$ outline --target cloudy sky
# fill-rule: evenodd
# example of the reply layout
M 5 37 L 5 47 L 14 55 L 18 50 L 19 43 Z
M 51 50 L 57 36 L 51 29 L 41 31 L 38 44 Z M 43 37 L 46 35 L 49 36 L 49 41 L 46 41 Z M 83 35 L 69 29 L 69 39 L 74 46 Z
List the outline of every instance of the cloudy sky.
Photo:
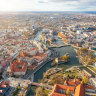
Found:
M 0 0 L 0 11 L 96 11 L 96 0 Z

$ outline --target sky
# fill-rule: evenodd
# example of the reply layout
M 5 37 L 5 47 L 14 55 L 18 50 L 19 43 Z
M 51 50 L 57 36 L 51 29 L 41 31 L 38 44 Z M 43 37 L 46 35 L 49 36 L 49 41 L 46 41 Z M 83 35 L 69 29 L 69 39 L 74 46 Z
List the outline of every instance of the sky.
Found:
M 0 11 L 96 11 L 96 0 L 0 0 Z

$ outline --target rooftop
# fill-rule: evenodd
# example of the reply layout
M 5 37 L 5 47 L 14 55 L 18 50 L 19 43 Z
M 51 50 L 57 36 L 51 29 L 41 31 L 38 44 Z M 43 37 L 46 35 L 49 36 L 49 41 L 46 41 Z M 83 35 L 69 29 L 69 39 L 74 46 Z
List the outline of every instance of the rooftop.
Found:
M 25 72 L 27 67 L 27 63 L 22 60 L 18 61 L 19 60 L 14 60 L 12 64 L 11 62 L 11 66 L 9 67 L 11 67 L 11 71 L 14 72 Z
M 69 96 L 71 95 L 66 95 L 67 90 L 69 89 L 70 90 L 70 94 L 74 93 L 75 87 L 71 86 L 62 85 L 58 84 L 57 83 L 54 87 L 52 92 L 50 96 Z
M 85 96 L 85 87 L 83 82 L 77 86 L 75 90 L 75 95 L 73 96 Z

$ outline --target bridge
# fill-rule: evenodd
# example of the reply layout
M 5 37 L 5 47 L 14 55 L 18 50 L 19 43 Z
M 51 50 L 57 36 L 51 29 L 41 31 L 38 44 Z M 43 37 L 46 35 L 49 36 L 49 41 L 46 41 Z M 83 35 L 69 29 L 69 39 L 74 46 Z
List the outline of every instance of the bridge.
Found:
M 32 82 L 31 85 L 38 86 L 39 88 L 40 84 L 41 83 Z
M 30 86 L 31 85 L 38 86 L 39 87 L 43 87 L 48 89 L 52 89 L 53 87 L 54 86 L 44 84 L 42 83 L 31 82 Z
M 10 85 L 14 87 L 18 86 L 19 83 L 21 87 L 22 85 L 24 87 L 26 85 L 31 85 L 39 87 L 43 87 L 48 89 L 52 89 L 53 87 L 53 86 L 41 83 L 34 82 L 30 80 L 26 79 L 27 80 L 18 78 L 10 77 L 9 80 L 11 82 Z

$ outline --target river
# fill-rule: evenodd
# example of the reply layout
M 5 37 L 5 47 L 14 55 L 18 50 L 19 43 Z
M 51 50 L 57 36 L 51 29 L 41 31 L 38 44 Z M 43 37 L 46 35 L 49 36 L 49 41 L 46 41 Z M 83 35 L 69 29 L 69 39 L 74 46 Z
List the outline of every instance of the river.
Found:
M 69 54 L 71 59 L 70 60 L 68 63 L 58 65 L 58 67 L 63 68 L 66 70 L 68 68 L 69 68 L 73 66 L 82 66 L 82 67 L 82 71 L 84 69 L 88 71 L 89 72 L 91 71 L 89 70 L 84 67 L 83 67 L 81 63 L 80 65 L 78 58 L 76 57 L 76 53 L 73 47 L 71 46 L 67 46 L 65 47 L 57 48 L 53 48 L 56 52 L 57 50 L 58 56 L 59 57 L 67 53 Z M 43 77 L 43 73 L 45 72 L 52 67 L 51 65 L 52 61 L 43 66 L 40 70 L 35 73 L 34 78 L 34 82 L 40 82 L 40 81 Z M 29 92 L 33 94 L 28 94 L 27 96 L 34 96 L 33 92 L 34 94 L 34 90 L 35 92 L 34 87 L 35 89 L 38 88 L 33 86 L 31 87 L 32 91 L 31 89 L 32 92 Z M 62 43 L 59 38 L 59 41 L 56 43 L 61 44 Z
M 58 57 L 59 57 L 67 53 L 69 53 L 70 57 L 71 57 L 70 62 L 63 64 L 59 65 L 58 67 L 64 68 L 65 69 L 69 68 L 73 66 L 80 66 L 81 65 L 78 60 L 78 58 L 76 58 L 76 54 L 73 47 L 69 46 L 65 47 L 57 48 L 52 48 L 58 52 Z M 52 67 L 51 65 L 52 61 L 48 63 L 44 66 L 37 72 L 35 73 L 34 78 L 34 82 L 40 82 L 40 81 L 43 77 L 43 73 L 47 71 L 48 69 Z M 31 89 L 33 88 L 34 89 L 34 86 L 32 86 Z M 31 94 L 32 95 L 27 95 L 30 96 L 35 96 Z M 31 92 L 32 91 L 34 90 L 31 90 Z M 35 88 L 36 90 L 36 87 Z M 33 93 L 34 92 L 32 92 L 32 93 Z
M 70 57 L 71 57 L 70 62 L 63 64 L 62 64 L 57 67 L 60 67 L 66 69 L 73 66 L 80 66 L 81 65 L 76 57 L 76 54 L 73 47 L 69 46 L 65 47 L 57 48 L 53 48 L 54 50 L 58 52 L 58 57 L 59 57 L 67 53 L 69 53 Z M 39 82 L 43 77 L 43 73 L 47 71 L 48 69 L 52 67 L 51 65 L 52 61 L 48 63 L 44 66 L 37 72 L 35 74 L 34 78 L 34 82 Z

